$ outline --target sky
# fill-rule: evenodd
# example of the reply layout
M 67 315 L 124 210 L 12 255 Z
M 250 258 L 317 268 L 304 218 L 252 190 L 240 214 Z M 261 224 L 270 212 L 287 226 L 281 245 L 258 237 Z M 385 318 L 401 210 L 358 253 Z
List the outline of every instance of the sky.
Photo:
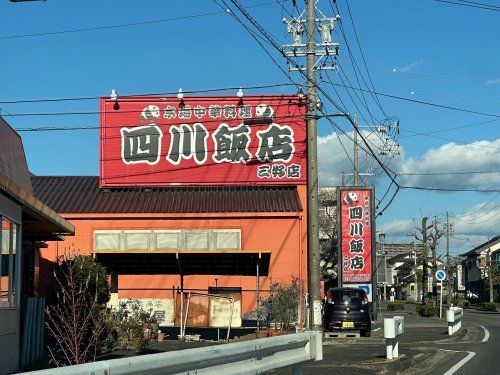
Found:
M 498 45 L 500 12 L 478 9 L 428 0 L 349 0 L 352 23 L 345 0 L 332 1 L 320 0 L 317 6 L 328 16 L 341 15 L 331 38 L 341 46 L 335 71 L 318 73 L 319 86 L 338 107 L 321 94 L 325 113 L 338 113 L 339 109 L 356 115 L 365 137 L 378 154 L 383 137 L 373 130 L 377 125 L 393 123 L 399 118 L 399 155 L 389 157 L 377 154 L 381 161 L 398 174 L 397 181 L 403 186 L 451 189 L 498 190 L 500 186 L 500 51 Z M 286 61 L 277 51 L 264 44 L 276 63 L 236 20 L 219 6 L 226 7 L 221 0 L 211 1 L 110 0 L 106 1 L 83 0 L 15 3 L 0 1 L 0 112 L 14 128 L 98 126 L 98 114 L 77 114 L 98 111 L 98 99 L 55 102 L 11 103 L 18 100 L 107 96 L 114 88 L 119 94 L 159 93 L 216 88 L 256 86 L 291 82 L 280 68 L 287 69 Z M 453 233 L 451 240 L 451 254 L 462 253 L 500 233 L 500 194 L 496 192 L 448 192 L 401 189 L 390 205 L 377 220 L 377 231 L 386 233 L 387 242 L 411 242 L 409 235 L 425 216 L 443 221 L 445 212 L 449 212 Z M 38 175 L 98 175 L 98 130 L 75 131 L 20 132 L 31 171 Z M 340 185 L 342 172 L 352 173 L 352 127 L 345 119 L 335 118 L 336 129 L 328 120 L 320 119 L 318 126 L 318 148 L 321 186 Z M 281 44 L 291 42 L 281 19 L 298 13 L 305 4 L 299 0 L 294 8 L 292 1 L 240 0 L 241 5 Z M 389 180 L 372 156 L 366 154 L 361 143 L 360 160 L 361 172 L 375 174 L 364 178 L 366 183 L 375 185 L 377 198 L 382 199 L 379 212 L 389 201 L 395 187 L 384 197 Z M 261 90 L 245 90 L 245 94 L 276 93 L 296 93 L 296 87 L 282 86 Z M 292 72 L 290 76 L 294 82 L 304 83 L 301 74 Z M 379 94 L 376 98 L 368 92 L 373 86 Z M 243 20 L 230 0 L 227 5 Z

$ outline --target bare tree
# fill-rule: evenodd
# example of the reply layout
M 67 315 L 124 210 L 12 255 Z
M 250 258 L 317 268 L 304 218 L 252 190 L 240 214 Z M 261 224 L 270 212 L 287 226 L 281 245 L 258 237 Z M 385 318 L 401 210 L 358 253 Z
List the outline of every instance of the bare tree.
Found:
M 423 251 L 419 258 L 422 265 L 422 303 L 425 304 L 428 293 L 429 263 L 429 249 L 431 253 L 431 274 L 433 275 L 437 269 L 437 249 L 440 240 L 444 233 L 443 227 L 436 217 L 430 225 L 427 224 L 428 217 L 423 217 L 420 229 L 416 227 L 416 232 L 412 234 L 415 239 L 423 244 Z
M 322 280 L 329 281 L 336 279 L 337 275 L 337 271 L 336 269 L 338 256 L 337 249 L 337 212 L 336 208 L 337 204 L 337 189 L 329 186 L 324 188 L 320 188 L 318 192 L 318 200 L 320 208 L 319 223 L 321 262 L 320 261 L 321 266 Z
M 54 273 L 57 289 L 58 302 L 46 309 L 47 319 L 46 324 L 50 335 L 53 339 L 54 345 L 48 345 L 51 362 L 58 367 L 70 365 L 80 364 L 95 360 L 100 347 L 105 326 L 104 312 L 98 300 L 98 289 L 90 287 L 94 281 L 96 286 L 99 280 L 91 280 L 98 277 L 98 273 L 88 275 L 82 279 L 78 273 L 78 262 L 64 256 L 59 262 L 59 268 Z

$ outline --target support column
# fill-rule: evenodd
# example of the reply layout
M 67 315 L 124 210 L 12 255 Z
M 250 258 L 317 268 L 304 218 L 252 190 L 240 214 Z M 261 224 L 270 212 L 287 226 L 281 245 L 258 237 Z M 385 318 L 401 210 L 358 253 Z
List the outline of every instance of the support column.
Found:
M 114 306 L 118 307 L 119 305 L 118 288 L 119 290 L 118 283 L 118 275 L 115 271 L 110 274 L 110 295 L 111 293 L 110 299 L 110 303 L 111 307 L 115 307 Z
M 258 312 L 260 305 L 260 267 L 261 253 L 259 253 L 256 268 L 256 301 L 257 321 L 257 330 L 258 332 L 260 328 L 259 319 L 259 312 Z

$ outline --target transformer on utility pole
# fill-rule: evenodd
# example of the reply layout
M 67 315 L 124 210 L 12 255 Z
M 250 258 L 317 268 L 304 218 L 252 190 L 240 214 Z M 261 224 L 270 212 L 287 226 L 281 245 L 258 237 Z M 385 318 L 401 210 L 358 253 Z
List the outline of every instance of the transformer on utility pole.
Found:
M 307 99 L 307 153 L 308 177 L 307 186 L 308 200 L 307 204 L 308 210 L 308 280 L 310 328 L 317 331 L 322 331 L 320 284 L 320 260 L 318 214 L 318 174 L 317 151 L 317 115 L 316 70 L 335 69 L 334 64 L 320 63 L 325 57 L 338 55 L 339 44 L 332 42 L 331 34 L 334 27 L 334 23 L 340 17 L 328 18 L 316 7 L 317 0 L 307 0 L 307 8 L 297 17 L 293 17 L 289 20 L 283 17 L 283 21 L 287 26 L 287 31 L 292 37 L 292 44 L 284 45 L 283 54 L 289 58 L 295 58 L 306 57 L 306 67 L 298 64 L 289 67 L 289 71 L 298 70 L 306 72 Z M 319 32 L 321 39 L 319 43 L 315 40 L 316 28 Z M 304 45 L 302 38 L 304 31 L 308 39 Z M 316 12 L 322 16 L 316 19 Z M 303 18 L 306 12 L 306 19 Z

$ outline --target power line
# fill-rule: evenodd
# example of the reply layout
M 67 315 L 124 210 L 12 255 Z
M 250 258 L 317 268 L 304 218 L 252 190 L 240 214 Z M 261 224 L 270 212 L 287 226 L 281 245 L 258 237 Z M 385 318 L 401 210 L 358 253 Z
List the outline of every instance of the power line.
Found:
M 274 84 L 267 84 L 247 86 L 239 86 L 219 88 L 200 89 L 190 90 L 183 90 L 183 94 L 198 94 L 205 93 L 226 91 L 242 89 L 248 90 L 249 89 L 262 89 L 287 86 L 296 86 L 295 84 L 289 83 L 278 83 Z M 77 101 L 96 100 L 106 96 L 88 96 L 74 97 L 52 98 L 21 99 L 0 101 L 0 104 L 14 104 L 33 103 L 54 102 Z M 177 95 L 177 91 L 173 92 L 162 92 L 150 93 L 128 94 L 118 96 L 118 101 L 121 97 L 130 96 L 160 96 Z M 206 99 L 210 101 L 210 98 Z
M 47 36 L 51 36 L 65 34 L 78 33 L 92 31 L 97 31 L 131 27 L 163 23 L 188 19 L 211 16 L 224 14 L 227 12 L 225 11 L 209 12 L 169 18 L 122 24 L 100 26 L 56 31 L 25 34 L 12 35 L 0 36 L 0 40 L 5 39 L 15 39 L 31 37 Z M 276 0 L 273 2 L 269 2 L 247 6 L 250 8 L 265 6 L 274 4 L 281 1 Z
M 500 118 L 500 114 L 495 114 L 478 111 L 458 107 L 448 106 L 447 105 L 412 99 L 380 92 L 376 92 L 376 94 L 386 97 L 409 102 L 425 105 L 451 110 L 480 115 L 488 116 L 491 117 Z M 370 90 L 365 90 L 360 88 L 356 88 L 351 86 L 344 86 L 355 90 L 368 91 Z M 339 86 L 343 86 L 344 85 L 336 84 Z
M 386 166 L 382 163 L 368 143 L 364 136 L 348 113 L 343 116 L 347 118 L 359 134 L 372 156 L 382 168 L 384 172 L 396 186 L 402 189 L 423 190 L 458 192 L 481 192 L 485 193 L 494 192 L 500 192 L 498 189 L 452 189 L 432 187 L 410 186 L 401 186 L 396 180 L 397 175 L 392 175 Z M 249 22 L 257 28 L 264 36 L 269 41 L 270 45 L 283 55 L 283 54 L 280 48 L 272 38 L 245 10 L 236 0 L 231 0 Z M 340 108 L 336 102 L 319 86 L 316 83 L 316 87 L 335 107 Z M 324 117 L 335 126 L 338 126 L 328 117 Z M 339 126 L 338 129 L 348 136 Z M 388 94 L 377 93 L 383 95 L 388 96 Z M 492 115 L 495 117 L 500 117 L 500 115 Z M 261 48 L 265 48 L 261 43 Z M 303 76 L 305 74 L 299 70 Z M 242 20 L 238 21 L 242 24 Z M 290 61 L 285 55 L 284 57 Z M 276 60 L 272 60 L 277 64 Z M 401 99 L 410 100 L 405 98 Z
M 79 112 L 22 112 L 9 114 L 10 117 L 25 117 L 48 116 L 60 116 L 83 115 L 98 115 L 114 113 L 110 111 L 81 111 Z M 218 97 L 214 96 L 212 97 L 184 97 L 183 100 L 186 109 L 190 103 L 209 102 L 219 103 L 221 99 Z M 181 100 L 174 97 L 168 98 L 156 97 L 151 100 L 160 100 L 157 104 L 168 104 L 176 101 L 180 102 Z M 120 110 L 120 114 L 141 113 L 142 109 L 140 110 Z M 241 101 L 238 97 L 234 96 L 235 106 Z M 263 95 L 258 97 L 264 98 L 267 96 Z M 290 94 L 285 94 L 282 96 L 290 96 Z M 116 102 L 120 103 L 120 97 Z M 191 107 L 191 113 L 195 108 Z M 227 101 L 227 98 L 223 99 Z M 224 105 L 230 105 L 229 103 Z M 244 104 L 245 99 L 243 99 Z
M 276 50 L 280 52 L 283 56 L 289 60 L 282 52 L 280 48 L 265 29 L 255 21 L 241 5 L 235 0 L 230 1 L 235 5 L 248 21 L 258 29 Z M 366 146 L 369 150 L 369 152 L 389 177 L 393 181 L 395 185 L 400 186 L 395 179 L 395 177 L 390 174 L 386 166 L 383 164 L 370 146 L 363 134 L 360 131 L 355 121 L 351 118 L 349 114 L 344 114 L 345 117 L 349 119 L 349 121 L 353 126 L 359 134 Z M 339 108 L 337 103 L 319 86 L 314 82 L 316 89 L 320 91 L 333 105 Z M 306 75 L 300 70 L 298 71 L 304 76 Z M 333 122 L 327 117 L 327 118 L 333 125 Z
M 399 136 L 399 138 L 406 138 L 418 136 L 423 136 L 428 135 L 445 132 L 452 130 L 456 130 L 466 128 L 487 124 L 494 122 L 499 121 L 499 119 L 492 119 L 494 120 L 489 120 L 483 121 L 476 123 L 465 125 L 437 130 L 430 132 L 422 133 L 418 133 L 411 131 L 410 132 L 416 133 L 412 135 L 407 135 Z M 403 131 L 408 131 L 405 129 L 400 129 Z
M 435 0 L 433 1 L 444 3 L 474 8 L 487 10 L 499 12 L 500 11 L 500 7 L 488 4 L 470 1 L 452 0 Z
M 409 186 L 401 185 L 399 186 L 401 189 L 416 190 L 441 191 L 442 192 L 467 192 L 488 193 L 495 193 L 500 192 L 500 189 L 481 189 L 459 188 L 442 188 L 436 187 L 414 186 Z
M 444 175 L 457 175 L 478 174 L 493 174 L 500 173 L 500 171 L 467 171 L 465 172 L 442 172 L 422 173 L 407 173 L 395 172 L 400 176 L 425 176 Z
M 371 90 L 376 91 L 372 81 L 360 42 L 358 36 L 357 32 L 348 2 L 346 1 L 348 12 L 353 29 L 356 39 L 357 43 L 368 77 L 371 84 L 371 88 L 367 83 L 361 71 L 351 50 L 343 25 L 342 19 L 339 20 L 339 24 L 341 35 L 344 41 L 353 66 L 353 69 L 357 79 L 359 87 L 361 87 L 356 71 L 357 70 L 366 87 Z M 370 94 L 379 108 L 385 117 L 389 117 L 384 110 L 378 97 L 376 94 Z M 334 7 L 334 3 L 330 0 L 330 4 L 333 12 L 339 14 L 339 8 L 335 3 L 335 10 Z M 365 103 L 366 105 L 366 99 L 364 99 Z
M 160 122 L 155 119 L 156 122 L 129 123 L 118 125 L 87 125 L 65 126 L 58 127 L 54 126 L 19 128 L 13 129 L 19 132 L 32 132 L 71 131 L 91 130 L 102 129 L 115 129 L 119 127 L 117 126 L 124 127 L 147 126 L 149 125 L 164 126 L 194 125 L 194 124 L 200 123 L 200 119 L 189 120 L 183 119 L 178 121 L 164 120 Z M 245 121 L 245 119 L 237 117 L 233 119 L 223 118 L 222 117 L 217 119 L 205 120 L 204 119 L 203 124 L 218 123 L 222 121 L 235 120 Z M 305 116 L 301 115 L 293 115 L 275 116 L 274 120 L 285 119 L 292 119 L 303 120 Z M 258 126 L 261 124 L 245 124 L 250 127 Z M 277 108 L 286 105 L 282 105 L 273 107 Z M 302 127 L 305 127 L 303 123 Z
M 349 17 L 353 28 L 356 39 L 365 68 L 366 72 L 367 72 L 368 78 L 371 84 L 372 91 L 376 91 L 368 67 L 360 41 L 358 35 L 352 14 L 350 9 L 349 2 L 350 1 L 346 1 L 346 5 L 348 10 Z M 375 95 L 376 101 L 378 103 L 379 107 L 384 115 L 387 117 L 389 117 L 384 110 L 380 101 L 377 95 Z M 342 24 L 342 20 L 340 23 Z
M 410 130 L 404 130 L 406 131 L 414 134 L 419 136 L 423 136 L 433 138 L 454 142 L 462 144 L 470 144 L 470 142 L 462 141 L 450 138 L 437 136 L 427 133 L 421 133 Z M 499 147 L 485 145 L 481 146 L 487 148 L 500 149 Z
M 497 197 L 500 195 L 500 193 L 497 193 L 488 201 L 480 207 L 472 211 L 467 213 L 467 215 L 471 215 L 475 213 L 480 211 L 489 204 Z

